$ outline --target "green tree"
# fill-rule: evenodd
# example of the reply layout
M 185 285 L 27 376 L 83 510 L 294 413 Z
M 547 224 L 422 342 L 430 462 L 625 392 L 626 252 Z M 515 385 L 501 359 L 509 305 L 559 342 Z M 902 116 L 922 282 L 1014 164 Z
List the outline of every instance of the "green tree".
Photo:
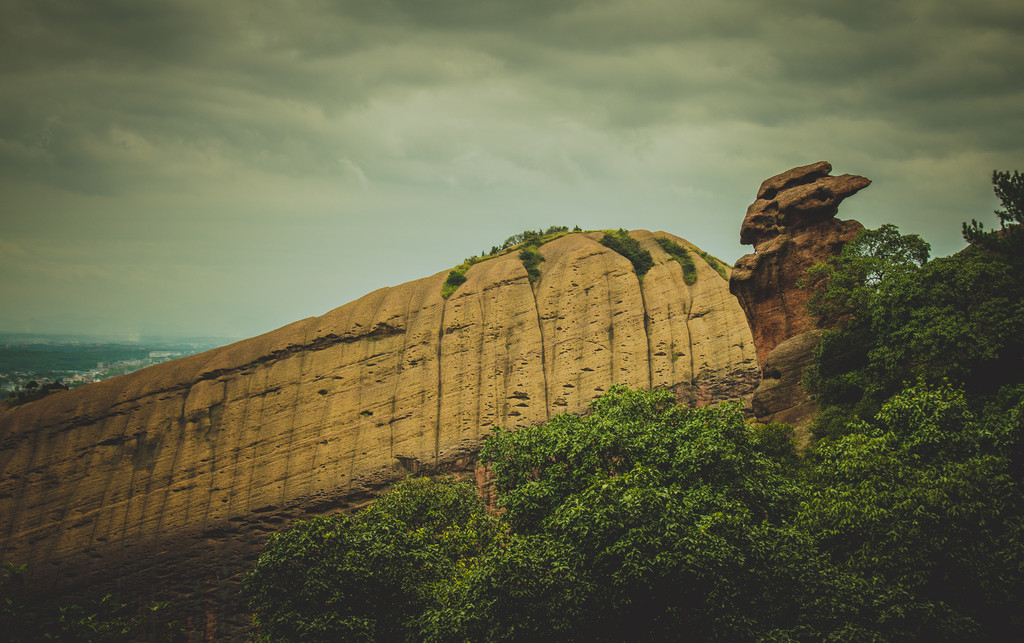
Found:
M 374 504 L 355 515 L 337 515 L 301 521 L 288 530 L 271 536 L 253 571 L 245 577 L 243 587 L 262 641 L 418 641 L 418 619 L 434 598 L 432 586 L 451 577 L 460 561 L 483 552 L 497 531 L 497 522 L 487 514 L 469 484 L 418 478 L 398 483 Z
M 880 286 L 887 278 L 916 270 L 927 262 L 930 252 L 930 245 L 917 235 L 901 235 L 897 227 L 891 224 L 886 224 L 875 230 L 862 230 L 852 242 L 846 244 L 838 255 L 814 266 L 807 271 L 811 282 L 823 285 L 812 293 L 808 308 L 809 313 L 825 320 L 831 324 L 847 319 L 863 310 L 864 306 L 876 295 Z
M 815 632 L 847 628 L 844 598 L 848 593 L 807 546 L 808 538 L 785 524 L 796 508 L 800 490 L 785 477 L 783 465 L 761 452 L 738 407 L 691 409 L 677 405 L 670 391 L 634 391 L 618 385 L 593 403 L 587 416 L 560 415 L 543 425 L 511 431 L 497 430 L 487 442 L 480 458 L 490 466 L 511 533 L 495 548 L 471 564 L 458 582 L 448 586 L 443 609 L 431 617 L 431 639 L 516 641 L 562 639 L 587 641 L 658 640 L 753 640 L 770 632 L 796 636 L 803 627 Z
M 917 237 L 900 235 L 893 225 L 865 232 L 836 258 L 813 269 L 823 284 L 812 298 L 811 311 L 840 326 L 825 333 L 803 382 L 823 406 L 814 428 L 818 441 L 807 456 L 807 496 L 794 523 L 839 572 L 858 581 L 860 621 L 877 640 L 993 641 L 1019 639 L 1024 603 L 1024 487 L 1024 282 L 1020 269 L 1020 215 L 1024 192 L 1019 175 L 996 172 L 993 180 L 1005 210 L 999 211 L 1003 229 L 987 233 L 976 221 L 963 229 L 971 246 L 953 256 L 927 260 L 927 245 Z
M 846 435 L 818 447 L 811 496 L 802 506 L 796 524 L 840 570 L 869 584 L 872 598 L 864 616 L 881 640 L 976 641 L 1011 640 L 1024 624 L 1020 608 L 1024 605 L 1024 524 L 1020 478 L 1013 473 L 1011 460 L 998 447 L 999 433 L 1021 429 L 977 421 L 961 393 L 949 387 L 931 388 L 921 384 L 904 390 L 887 402 L 872 420 L 851 423 Z
M 273 538 L 245 585 L 265 640 L 582 641 L 669 640 L 726 641 L 809 641 L 1003 640 L 1020 630 L 1024 601 L 1024 527 L 1019 457 L 1024 403 L 980 417 L 955 388 L 918 385 L 893 396 L 870 421 L 850 421 L 844 432 L 799 461 L 792 448 L 792 432 L 783 425 L 748 427 L 738 406 L 692 409 L 679 406 L 668 391 L 634 391 L 618 385 L 593 403 L 585 416 L 562 415 L 536 427 L 495 431 L 480 455 L 490 468 L 503 513 L 500 520 L 490 517 L 467 486 L 409 480 L 356 516 L 313 520 Z
M 166 616 L 171 603 L 155 602 L 138 609 L 132 609 L 109 594 L 97 600 L 60 604 L 39 601 L 40 591 L 32 588 L 26 578 L 27 566 L 7 563 L 0 567 L 0 632 L 3 640 L 13 643 L 45 641 L 127 643 L 148 635 L 150 640 L 171 641 L 184 640 L 184 633 L 179 624 Z
M 927 245 L 914 235 L 902 236 L 894 226 L 884 226 L 876 231 L 865 231 L 836 258 L 813 269 L 826 279 L 825 284 L 812 297 L 810 311 L 840 324 L 838 328 L 826 332 L 804 377 L 805 386 L 825 408 L 817 422 L 816 433 L 820 438 L 838 432 L 851 416 L 872 417 L 884 401 L 918 378 L 931 383 L 953 382 L 964 388 L 973 404 L 980 404 L 999 392 L 1000 388 L 1020 384 L 1024 375 L 1020 368 L 1024 355 L 1024 278 L 1007 258 L 974 246 L 952 256 L 926 261 Z
M 983 224 L 975 220 L 963 224 L 963 236 L 969 243 L 1011 259 L 1019 260 L 1024 250 L 1024 229 L 1020 228 L 1024 221 L 1024 177 L 1016 171 L 994 171 L 992 179 L 995 193 L 1003 207 L 995 212 L 1000 221 L 1000 229 L 996 231 L 986 231 Z

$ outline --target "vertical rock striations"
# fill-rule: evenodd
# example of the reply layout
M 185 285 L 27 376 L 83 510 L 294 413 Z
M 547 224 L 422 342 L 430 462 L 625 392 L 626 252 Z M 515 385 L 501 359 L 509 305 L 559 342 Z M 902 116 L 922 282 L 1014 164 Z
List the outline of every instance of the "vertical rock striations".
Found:
M 753 409 L 759 419 L 790 422 L 802 429 L 818 409 L 800 387 L 799 382 L 819 336 L 815 321 L 805 310 L 813 289 L 797 287 L 808 268 L 840 252 L 844 244 L 854 239 L 863 226 L 857 221 L 835 219 L 840 203 L 870 184 L 867 178 L 854 175 L 829 176 L 832 168 L 826 161 L 792 169 L 766 180 L 761 185 L 754 203 L 749 206 L 740 233 L 741 243 L 755 246 L 755 253 L 739 258 L 730 276 L 730 290 L 738 299 L 749 321 L 764 379 L 754 396 Z
M 28 563 L 32 583 L 55 596 L 85 588 L 96 594 L 114 590 L 148 599 L 172 597 L 188 605 L 188 627 L 225 638 L 246 627 L 244 611 L 235 604 L 238 582 L 270 534 L 296 519 L 364 504 L 381 487 L 409 473 L 472 470 L 477 450 L 492 425 L 527 426 L 562 412 L 578 412 L 614 383 L 671 387 L 681 399 L 697 404 L 749 397 L 759 375 L 754 344 L 742 310 L 717 272 L 695 255 L 699 279 L 688 287 L 679 266 L 655 241 L 656 235 L 689 245 L 671 234 L 632 232 L 657 263 L 640 282 L 628 260 L 598 243 L 600 233 L 566 235 L 541 247 L 541 277 L 531 284 L 516 252 L 472 265 L 465 281 L 447 300 L 440 293 L 447 272 L 373 293 L 321 316 L 300 321 L 265 335 L 0 412 L 0 556 L 4 562 Z

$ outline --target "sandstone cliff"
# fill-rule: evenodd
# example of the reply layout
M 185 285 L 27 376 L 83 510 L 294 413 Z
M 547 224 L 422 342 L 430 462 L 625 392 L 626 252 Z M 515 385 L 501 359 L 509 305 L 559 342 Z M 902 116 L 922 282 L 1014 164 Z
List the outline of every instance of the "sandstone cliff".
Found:
M 755 253 L 743 256 L 736 263 L 730 277 L 730 291 L 737 296 L 750 325 L 760 363 L 764 370 L 764 380 L 754 395 L 753 409 L 759 420 L 794 423 L 801 438 L 806 438 L 805 428 L 818 409 L 799 385 L 800 379 L 811 358 L 811 352 L 818 341 L 817 321 L 805 311 L 813 289 L 797 286 L 809 267 L 839 253 L 844 244 L 854 239 L 863 226 L 857 221 L 835 219 L 840 203 L 871 183 L 864 177 L 853 175 L 829 176 L 832 168 L 826 161 L 809 165 L 795 168 L 766 180 L 761 184 L 754 202 L 749 206 L 741 228 L 740 242 L 755 247 Z
M 680 399 L 696 404 L 750 396 L 759 372 L 752 337 L 742 310 L 717 272 L 695 255 L 699 279 L 688 287 L 679 266 L 656 244 L 655 235 L 688 244 L 666 233 L 630 232 L 654 257 L 656 265 L 639 281 L 628 260 L 598 243 L 601 233 L 570 234 L 542 246 L 541 278 L 532 284 L 515 252 L 471 266 L 465 283 L 446 300 L 440 294 L 447 271 L 396 287 L 382 289 L 319 317 L 299 321 L 266 335 L 50 397 L 0 414 L 0 555 L 5 562 L 28 563 L 33 583 L 58 595 L 84 586 L 100 592 L 116 589 L 147 600 L 172 596 L 189 606 L 188 627 L 215 639 L 244 626 L 246 618 L 234 604 L 237 583 L 269 534 L 295 519 L 365 503 L 378 488 L 409 473 L 473 469 L 475 453 L 492 425 L 521 426 L 541 422 L 562 411 L 577 412 L 612 384 L 671 387 Z

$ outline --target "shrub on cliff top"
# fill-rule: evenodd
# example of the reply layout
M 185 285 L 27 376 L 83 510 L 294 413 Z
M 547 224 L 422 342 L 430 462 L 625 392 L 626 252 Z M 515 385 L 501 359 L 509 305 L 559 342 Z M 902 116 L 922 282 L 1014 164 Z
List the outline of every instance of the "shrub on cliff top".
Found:
M 627 231 L 620 229 L 618 231 L 605 234 L 600 243 L 628 259 L 632 264 L 639 279 L 654 265 L 653 259 L 649 251 L 643 249 L 638 241 L 629 236 Z
M 450 271 L 448 276 L 445 282 L 442 286 L 441 296 L 446 299 L 457 290 L 459 286 L 467 280 L 465 273 L 468 269 L 468 267 L 464 268 L 460 266 Z
M 545 260 L 543 256 L 538 252 L 537 248 L 532 246 L 524 248 L 520 251 L 519 257 L 523 265 L 527 272 L 529 281 L 532 282 L 536 281 L 540 276 L 539 264 Z
M 723 278 L 728 281 L 729 277 L 727 271 L 727 266 L 723 261 L 712 255 L 698 248 L 694 251 Z
M 696 283 L 697 279 L 696 267 L 686 248 L 667 238 L 657 238 L 656 240 L 663 250 L 671 256 L 682 268 L 684 282 L 688 285 L 692 285 Z
M 478 256 L 469 257 L 461 264 L 452 270 L 442 287 L 442 296 L 446 299 L 457 290 L 460 285 L 466 281 L 465 274 L 471 266 L 505 253 L 507 249 L 520 245 L 524 246 L 520 253 L 520 258 L 527 271 L 529 279 L 533 283 L 540 275 L 538 265 L 545 259 L 536 251 L 539 247 L 571 232 L 567 226 L 550 226 L 549 228 L 535 231 L 527 230 L 508 237 L 501 246 L 492 246 L 489 252 L 483 252 Z M 577 225 L 572 232 L 582 232 Z

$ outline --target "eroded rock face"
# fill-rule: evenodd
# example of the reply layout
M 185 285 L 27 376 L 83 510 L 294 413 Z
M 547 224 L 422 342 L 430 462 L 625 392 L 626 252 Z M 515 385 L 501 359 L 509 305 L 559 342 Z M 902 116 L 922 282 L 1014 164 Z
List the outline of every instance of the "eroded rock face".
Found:
M 531 284 L 516 252 L 471 266 L 466 281 L 447 301 L 439 294 L 447 273 L 377 291 L 319 317 L 300 321 L 262 336 L 56 395 L 0 413 L 0 550 L 3 562 L 28 563 L 32 584 L 56 596 L 85 588 L 95 595 L 114 590 L 148 600 L 172 597 L 189 611 L 184 617 L 189 628 L 217 641 L 245 629 L 247 618 L 236 602 L 238 582 L 270 534 L 296 519 L 366 504 L 385 485 L 412 472 L 473 471 L 475 454 L 491 426 L 527 426 L 562 412 L 578 412 L 615 382 L 637 387 L 670 386 L 680 399 L 695 404 L 748 397 L 760 376 L 753 342 L 743 311 L 717 272 L 697 257 L 698 282 L 687 287 L 680 266 L 656 244 L 655 235 L 689 244 L 666 233 L 632 232 L 657 262 L 640 282 L 626 259 L 596 242 L 601 233 L 567 235 L 542 247 L 541 279 Z
M 793 169 L 764 181 L 758 191 L 756 200 L 748 208 L 740 233 L 741 243 L 754 246 L 755 253 L 743 256 L 737 262 L 730 277 L 730 291 L 737 296 L 748 317 L 761 365 L 773 348 L 790 337 L 815 327 L 815 322 L 805 310 L 812 290 L 797 288 L 797 282 L 805 276 L 807 268 L 835 254 L 864 227 L 858 222 L 837 220 L 835 216 L 842 201 L 870 184 L 867 178 L 853 175 L 829 176 L 831 165 L 825 161 Z
M 786 421 L 803 428 L 817 409 L 799 386 L 800 374 L 787 373 L 781 378 L 767 377 L 772 351 L 792 338 L 817 328 L 817 321 L 805 311 L 813 288 L 801 288 L 797 285 L 811 266 L 839 253 L 844 244 L 854 239 L 863 226 L 857 221 L 835 219 L 840 203 L 871 183 L 867 178 L 854 175 L 829 176 L 832 168 L 826 161 L 795 168 L 763 181 L 753 204 L 749 205 L 740 233 L 741 243 L 753 245 L 756 252 L 739 258 L 730 276 L 730 291 L 736 295 L 747 316 L 755 343 L 759 362 L 765 370 L 765 381 L 754 396 L 754 410 L 759 419 Z M 818 335 L 812 334 L 788 347 L 775 362 L 802 371 L 808 363 Z M 798 347 L 807 354 L 798 355 L 793 352 Z
M 768 355 L 763 369 L 761 382 L 755 390 L 752 401 L 752 409 L 757 419 L 766 422 L 782 422 L 795 426 L 799 448 L 805 446 L 810 438 L 806 428 L 819 410 L 818 404 L 807 395 L 800 383 L 804 371 L 812 362 L 814 349 L 820 341 L 823 329 L 812 329 L 796 335 L 782 342 Z

